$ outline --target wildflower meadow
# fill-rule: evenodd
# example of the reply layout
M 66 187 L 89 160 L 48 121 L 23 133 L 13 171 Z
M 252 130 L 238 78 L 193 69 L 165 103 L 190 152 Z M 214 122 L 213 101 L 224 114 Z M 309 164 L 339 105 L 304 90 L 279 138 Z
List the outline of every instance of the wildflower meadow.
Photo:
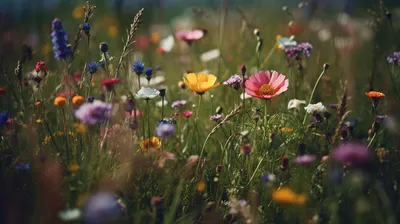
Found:
M 166 223 L 320 224 L 367 223 L 400 224 L 400 4 L 396 1 L 373 0 L 369 1 L 296 1 L 194 1 L 139 1 L 125 5 L 128 1 L 62 1 L 58 7 L 45 8 L 45 1 L 33 1 L 21 8 L 28 9 L 36 2 L 43 10 L 24 11 L 24 21 L 19 21 L 12 11 L 0 10 L 0 175 L 0 223 L 11 224 L 40 223 Z

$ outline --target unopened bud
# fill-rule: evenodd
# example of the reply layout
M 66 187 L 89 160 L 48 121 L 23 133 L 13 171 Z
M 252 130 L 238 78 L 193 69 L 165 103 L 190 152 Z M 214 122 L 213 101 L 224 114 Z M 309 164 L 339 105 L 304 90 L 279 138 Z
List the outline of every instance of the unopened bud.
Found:
M 257 27 L 255 30 L 254 28 L 254 34 L 255 36 L 259 36 L 260 35 L 260 31 Z
M 245 74 L 246 72 L 246 67 L 243 63 L 241 66 L 241 70 L 240 68 L 242 74 Z
M 324 71 L 328 70 L 329 66 L 328 62 L 327 64 L 326 62 L 323 66 Z

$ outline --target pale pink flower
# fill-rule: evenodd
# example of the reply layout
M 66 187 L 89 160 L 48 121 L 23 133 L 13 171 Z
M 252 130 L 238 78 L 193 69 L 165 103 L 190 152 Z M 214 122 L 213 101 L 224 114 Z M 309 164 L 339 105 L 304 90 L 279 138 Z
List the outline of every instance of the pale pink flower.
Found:
M 283 75 L 275 71 L 260 71 L 250 77 L 245 83 L 246 90 L 245 88 L 246 93 L 253 97 L 265 99 L 270 99 L 286 91 L 287 91 L 289 84 L 289 80 Z
M 183 30 L 181 31 L 177 31 L 175 34 L 176 38 L 183 41 L 188 42 L 186 43 L 190 44 L 194 41 L 199 40 L 205 35 L 205 31 L 203 30 Z

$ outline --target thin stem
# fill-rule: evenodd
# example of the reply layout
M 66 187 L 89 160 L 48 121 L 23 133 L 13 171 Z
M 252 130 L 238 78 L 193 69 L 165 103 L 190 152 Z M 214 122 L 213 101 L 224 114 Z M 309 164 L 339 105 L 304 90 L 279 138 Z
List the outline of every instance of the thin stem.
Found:
M 266 126 L 267 123 L 267 119 L 268 109 L 267 111 L 268 105 L 268 101 L 266 98 L 265 102 L 265 106 L 264 110 L 265 108 L 264 115 L 264 120 Z
M 311 104 L 312 99 L 314 95 L 316 89 L 318 85 L 326 70 L 324 68 L 317 80 L 315 84 L 309 99 L 308 104 Z M 306 112 L 302 123 L 304 125 L 306 121 L 307 115 L 307 114 Z
M 198 105 L 196 106 L 198 106 L 196 114 L 196 121 L 199 117 L 199 113 L 201 105 L 202 99 L 202 94 L 199 94 L 199 98 Z
M 137 75 L 138 79 L 138 85 L 139 89 L 141 89 L 140 76 L 141 75 Z
M 146 99 L 147 106 L 147 110 L 148 116 L 147 115 L 148 119 L 148 137 L 150 141 L 150 110 L 149 99 Z M 149 150 L 149 148 L 150 144 L 147 144 L 147 150 Z
M 161 119 L 164 119 L 164 97 L 162 97 L 162 101 L 161 114 Z

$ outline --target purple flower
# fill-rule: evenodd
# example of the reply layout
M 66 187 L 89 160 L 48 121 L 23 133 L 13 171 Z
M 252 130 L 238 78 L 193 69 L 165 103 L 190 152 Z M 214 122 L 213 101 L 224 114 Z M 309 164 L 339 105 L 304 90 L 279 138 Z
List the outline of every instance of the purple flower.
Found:
M 344 163 L 348 163 L 354 165 L 360 165 L 364 164 L 370 160 L 370 153 L 366 145 L 360 143 L 352 142 L 346 142 L 338 147 L 334 150 L 332 156 L 334 160 L 339 161 Z
M 244 79 L 240 76 L 236 74 L 235 74 L 232 76 L 227 80 L 223 82 L 223 85 L 227 85 L 234 88 L 236 90 L 238 90 L 239 89 L 241 84 L 243 80 Z
M 382 121 L 383 121 L 387 118 L 389 117 L 386 115 L 377 115 L 376 118 L 377 120 Z
M 19 171 L 26 171 L 30 169 L 30 164 L 28 163 L 18 162 L 16 165 L 15 169 Z
M 156 129 L 156 135 L 161 138 L 165 138 L 170 136 L 175 135 L 176 132 L 175 127 L 174 125 L 168 122 L 162 122 L 164 123 L 160 123 Z
M 389 64 L 393 64 L 398 65 L 400 64 L 400 51 L 396 52 L 395 52 L 388 56 L 387 55 L 387 60 Z
M 187 101 L 185 100 L 176 100 L 178 101 L 174 101 L 171 105 L 171 107 L 176 109 L 183 106 L 187 104 Z
M 111 117 L 111 114 L 112 104 L 110 104 L 103 102 L 99 100 L 95 100 L 91 103 L 85 103 L 80 106 L 78 110 L 76 110 L 75 115 L 82 123 L 87 124 L 96 125 L 94 124 L 99 124 L 105 121 Z
M 273 174 L 265 174 L 267 175 L 263 175 L 261 179 L 263 183 L 267 183 L 274 182 L 276 180 L 276 176 Z
M 121 211 L 121 209 L 117 199 L 112 193 L 108 192 L 100 192 L 96 193 L 89 197 L 84 207 L 83 215 L 83 219 L 85 223 L 100 223 L 114 221 L 116 220 Z
M 57 19 L 57 18 L 52 21 L 52 34 L 51 32 L 54 53 L 57 60 L 66 59 L 70 56 L 72 55 L 72 51 L 68 45 L 68 36 L 65 31 L 61 21 L 61 20 Z
M 221 119 L 222 115 L 221 114 L 218 114 L 210 116 L 210 120 L 215 121 L 217 121 Z
M 294 159 L 294 163 L 298 164 L 299 165 L 307 165 L 311 163 L 316 160 L 316 156 L 314 155 L 304 154 L 306 155 L 302 155 L 298 156 Z
M 298 58 L 302 54 L 307 58 L 309 58 L 312 50 L 313 48 L 311 44 L 307 42 L 303 43 L 300 43 L 295 46 L 291 47 L 285 48 L 285 54 L 294 59 Z

